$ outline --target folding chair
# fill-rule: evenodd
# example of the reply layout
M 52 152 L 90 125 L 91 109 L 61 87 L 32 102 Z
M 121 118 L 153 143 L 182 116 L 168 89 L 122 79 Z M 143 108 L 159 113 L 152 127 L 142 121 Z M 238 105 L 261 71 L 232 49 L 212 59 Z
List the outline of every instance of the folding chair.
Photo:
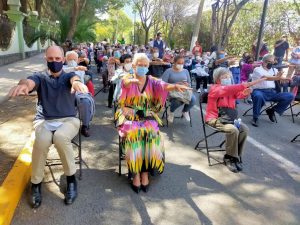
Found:
M 260 115 L 268 115 L 265 113 L 263 113 L 267 110 L 273 107 L 275 104 L 274 102 L 270 102 L 270 105 L 266 107 L 265 105 L 264 108 L 261 110 Z M 253 109 L 253 106 L 251 107 L 247 110 L 244 112 L 242 116 L 253 116 L 253 114 L 248 114 L 249 111 Z M 275 121 L 277 124 L 277 119 L 275 114 Z
M 294 113 L 293 108 L 294 106 L 295 108 L 295 106 L 300 104 L 300 87 L 299 85 L 297 92 L 297 93 L 294 99 L 294 103 L 291 103 L 289 107 L 286 110 L 290 109 L 293 123 L 295 123 L 295 119 L 294 118 L 300 115 L 300 112 L 296 113 Z
M 122 139 L 119 134 L 119 176 L 123 175 L 122 174 L 122 162 L 120 161 L 125 160 L 125 157 L 123 151 L 122 143 Z M 132 175 L 130 171 L 128 171 L 128 179 L 131 179 L 132 177 Z
M 202 122 L 202 126 L 204 135 L 204 138 L 203 138 L 199 141 L 195 147 L 195 150 L 199 150 L 200 151 L 204 149 L 206 149 L 206 150 L 208 161 L 209 166 L 212 166 L 211 162 L 211 158 L 217 161 L 217 162 L 222 163 L 217 159 L 210 155 L 211 152 L 216 152 L 225 151 L 225 149 L 221 147 L 224 145 L 225 141 L 225 140 L 220 143 L 219 145 L 215 146 L 209 146 L 208 143 L 208 139 L 216 134 L 221 133 L 226 133 L 224 132 L 219 130 L 205 123 L 204 117 L 203 106 L 202 104 L 207 103 L 208 97 L 208 93 L 206 92 L 202 92 L 199 97 L 200 113 Z M 213 132 L 209 134 L 207 134 L 206 128 L 209 128 L 214 131 Z M 204 146 L 200 144 L 204 142 Z
M 78 148 L 78 154 L 75 158 L 75 164 L 79 164 L 79 180 L 83 179 L 82 178 L 82 163 L 84 163 L 83 159 L 82 158 L 82 142 L 81 131 L 82 121 L 80 120 L 80 125 L 79 130 L 77 134 L 70 142 Z M 49 169 L 52 177 L 55 183 L 58 185 L 55 178 L 51 167 L 54 166 L 62 166 L 62 163 L 60 159 L 47 159 L 46 161 L 46 165 Z M 78 109 L 78 117 L 80 118 L 80 112 Z
M 75 158 L 75 164 L 79 164 L 79 180 L 83 179 L 82 178 L 82 162 L 83 164 L 82 155 L 82 149 L 81 132 L 81 120 L 80 123 L 80 127 L 78 132 L 76 136 L 72 139 L 71 143 L 77 147 L 78 149 L 78 154 Z M 47 159 L 46 162 L 46 167 L 47 165 L 49 169 L 52 177 L 55 183 L 56 183 L 56 181 L 51 167 L 54 166 L 62 166 L 62 163 L 60 159 Z
M 166 124 L 167 128 L 169 124 L 168 117 L 168 109 L 170 106 L 170 102 L 167 100 L 165 104 L 165 108 L 164 106 L 165 109 L 162 116 L 162 119 L 166 118 Z M 190 119 L 190 127 L 192 127 L 192 119 L 190 111 L 187 113 L 189 113 Z M 176 116 L 173 118 L 181 118 L 182 120 L 183 116 L 183 114 L 182 116 Z
M 299 136 L 300 138 L 300 134 L 296 135 L 291 141 L 292 143 L 297 142 L 299 142 L 300 140 L 296 140 L 298 139 Z

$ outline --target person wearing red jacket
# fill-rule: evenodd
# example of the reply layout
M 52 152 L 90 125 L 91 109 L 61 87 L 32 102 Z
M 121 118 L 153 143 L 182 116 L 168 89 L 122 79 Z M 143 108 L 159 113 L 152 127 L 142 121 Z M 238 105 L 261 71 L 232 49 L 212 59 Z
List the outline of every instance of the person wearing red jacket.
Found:
M 231 172 L 237 173 L 243 169 L 241 158 L 248 133 L 249 130 L 247 126 L 238 119 L 238 113 L 236 107 L 236 100 L 239 99 L 245 98 L 250 95 L 252 90 L 249 87 L 265 80 L 265 78 L 260 79 L 253 82 L 248 82 L 236 85 L 232 85 L 233 78 L 230 70 L 226 68 L 220 67 L 214 71 L 213 76 L 214 82 L 215 84 L 211 86 L 208 96 L 208 100 L 205 119 L 206 123 L 211 126 L 226 133 L 226 153 L 224 156 L 224 163 Z

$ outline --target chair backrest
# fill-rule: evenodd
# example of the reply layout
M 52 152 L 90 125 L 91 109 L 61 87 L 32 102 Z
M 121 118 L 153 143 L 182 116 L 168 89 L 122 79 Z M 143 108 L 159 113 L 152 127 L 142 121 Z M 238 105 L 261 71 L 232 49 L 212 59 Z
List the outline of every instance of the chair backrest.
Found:
M 298 89 L 294 100 L 296 101 L 300 101 L 300 86 L 299 84 Z

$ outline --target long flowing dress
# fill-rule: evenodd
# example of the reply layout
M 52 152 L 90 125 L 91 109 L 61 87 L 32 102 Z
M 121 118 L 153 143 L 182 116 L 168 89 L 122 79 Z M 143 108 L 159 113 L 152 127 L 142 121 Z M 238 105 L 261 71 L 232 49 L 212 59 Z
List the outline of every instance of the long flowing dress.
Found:
M 127 86 L 124 85 L 124 81 L 123 79 L 121 95 L 119 99 L 119 106 L 115 114 L 115 119 L 117 123 L 119 134 L 122 139 L 122 147 L 123 147 L 129 171 L 134 174 L 151 170 L 156 170 L 160 173 L 162 173 L 164 169 L 164 148 L 158 125 L 162 123 L 157 113 L 162 109 L 165 104 L 168 93 L 164 88 L 167 83 L 147 75 L 145 86 L 140 91 L 138 84 L 132 83 Z

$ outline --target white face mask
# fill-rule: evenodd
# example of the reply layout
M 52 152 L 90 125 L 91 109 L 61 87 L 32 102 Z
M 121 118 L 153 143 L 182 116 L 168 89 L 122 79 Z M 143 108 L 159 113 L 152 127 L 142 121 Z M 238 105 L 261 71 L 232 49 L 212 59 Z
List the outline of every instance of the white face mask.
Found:
M 126 71 L 130 71 L 132 68 L 132 63 L 126 63 L 125 65 L 124 63 L 124 68 Z
M 200 56 L 196 56 L 196 60 L 201 60 L 201 57 Z
M 221 84 L 225 86 L 231 85 L 232 84 L 232 80 L 229 78 L 223 78 L 225 79 L 221 79 Z
M 183 69 L 183 65 L 180 64 L 176 64 L 176 69 L 181 71 Z
M 70 67 L 76 67 L 77 66 L 77 62 L 75 60 L 71 60 L 67 62 L 67 65 Z
M 159 57 L 159 53 L 157 52 L 156 51 L 153 55 L 154 58 L 158 58 Z

